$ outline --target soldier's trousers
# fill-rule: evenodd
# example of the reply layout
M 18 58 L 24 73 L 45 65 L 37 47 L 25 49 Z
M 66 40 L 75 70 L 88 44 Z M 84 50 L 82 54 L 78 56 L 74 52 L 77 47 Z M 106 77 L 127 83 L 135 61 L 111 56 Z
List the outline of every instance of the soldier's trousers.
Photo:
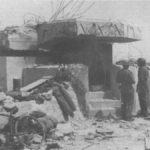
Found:
M 147 104 L 147 91 L 142 90 L 141 92 L 140 90 L 138 94 L 141 111 L 141 115 L 146 117 L 148 115 Z
M 122 103 L 121 107 L 122 117 L 124 120 L 130 120 L 132 117 L 133 101 L 134 99 L 134 92 L 132 88 L 129 92 L 127 91 L 122 91 L 121 94 L 121 99 Z

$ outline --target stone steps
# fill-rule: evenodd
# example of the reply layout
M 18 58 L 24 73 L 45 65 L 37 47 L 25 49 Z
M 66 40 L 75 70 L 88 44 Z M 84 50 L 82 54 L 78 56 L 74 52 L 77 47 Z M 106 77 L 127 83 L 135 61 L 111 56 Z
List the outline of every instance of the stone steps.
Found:
M 94 107 L 90 104 L 88 105 L 89 107 L 89 118 L 91 118 L 97 116 L 99 114 L 100 114 L 104 117 L 108 117 L 111 113 L 111 115 L 116 115 L 116 116 L 120 115 L 120 108 L 122 107 L 112 107 L 114 106 L 106 107 Z
M 104 117 L 108 117 L 110 114 L 114 115 L 118 114 L 119 110 L 121 107 L 121 102 L 120 100 L 104 99 L 105 92 L 101 91 L 97 91 L 99 92 L 89 92 L 86 94 L 86 98 L 88 103 L 89 109 L 89 118 L 95 117 L 98 113 L 102 114 Z
M 119 110 L 120 112 L 119 108 L 108 107 L 106 108 L 96 109 L 92 107 L 89 105 L 89 118 L 98 117 L 99 118 L 103 117 L 101 118 L 106 118 L 111 115 L 118 115 Z
M 104 98 L 105 94 L 105 92 L 103 91 L 98 91 L 94 92 L 88 92 L 86 93 L 86 97 L 87 101 L 90 101 L 94 99 L 100 99 Z
M 116 107 L 120 107 L 121 105 L 121 104 L 120 100 L 116 100 L 104 99 L 96 99 L 92 101 L 89 101 L 89 103 L 92 107 L 97 108 L 101 108 L 114 107 L 115 108 Z

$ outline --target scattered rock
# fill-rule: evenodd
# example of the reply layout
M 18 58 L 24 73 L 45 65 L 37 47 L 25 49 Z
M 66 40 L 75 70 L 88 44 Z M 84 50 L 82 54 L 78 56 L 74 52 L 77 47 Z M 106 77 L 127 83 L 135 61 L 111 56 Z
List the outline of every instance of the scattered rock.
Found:
M 76 133 L 78 133 L 78 135 L 83 136 L 90 135 L 88 134 L 93 134 L 93 136 L 96 132 L 96 128 L 95 127 L 91 128 L 93 127 L 85 129 L 80 130 Z
M 95 139 L 95 135 L 90 133 L 84 137 L 86 138 L 84 139 L 89 140 L 94 140 Z
M 51 100 L 53 95 L 52 94 L 53 90 L 52 89 L 47 92 L 42 93 L 42 97 L 43 95 L 46 100 Z
M 57 143 L 50 143 L 52 144 L 48 144 L 46 150 L 55 149 L 57 148 L 58 149 L 62 147 Z
M 0 144 L 5 144 L 6 143 L 6 139 L 5 135 L 1 134 L 0 135 Z
M 41 143 L 42 141 L 42 136 L 38 135 L 39 134 L 34 134 L 33 138 L 33 142 L 36 143 Z
M 64 139 L 65 142 L 69 140 L 71 138 L 69 136 L 65 136 Z
M 56 130 L 54 139 L 60 139 L 64 137 L 64 134 L 58 131 L 57 132 Z
M 96 133 L 103 135 L 107 135 L 105 134 L 112 135 L 113 133 L 113 131 L 112 130 L 102 129 L 97 128 L 96 131 Z
M 68 135 L 73 133 L 73 129 L 71 125 L 71 123 L 67 122 L 69 123 L 59 124 L 58 123 L 56 130 L 63 134 L 64 135 Z

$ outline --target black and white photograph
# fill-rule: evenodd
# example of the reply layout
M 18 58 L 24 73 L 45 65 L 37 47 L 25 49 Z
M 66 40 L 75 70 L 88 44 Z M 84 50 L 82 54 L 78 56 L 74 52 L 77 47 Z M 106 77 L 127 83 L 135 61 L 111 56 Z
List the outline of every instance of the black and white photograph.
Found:
M 150 0 L 0 0 L 0 104 L 0 150 L 150 150 Z

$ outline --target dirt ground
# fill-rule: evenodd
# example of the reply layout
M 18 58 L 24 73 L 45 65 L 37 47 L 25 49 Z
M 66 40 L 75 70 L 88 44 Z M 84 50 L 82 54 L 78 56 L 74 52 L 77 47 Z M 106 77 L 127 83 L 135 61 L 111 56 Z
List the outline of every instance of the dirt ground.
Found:
M 79 123 L 80 129 L 73 130 L 75 134 L 74 139 L 70 140 L 62 141 L 61 143 L 63 146 L 62 150 L 100 150 L 98 149 L 107 150 L 145 150 L 145 143 L 144 138 L 145 140 L 146 135 L 150 130 L 150 121 L 142 118 L 135 118 L 135 120 L 131 122 L 128 122 L 120 120 L 118 121 L 110 120 L 94 122 L 92 121 L 84 121 L 84 123 L 80 124 Z M 98 132 L 99 130 L 98 136 L 95 136 L 95 132 Z

